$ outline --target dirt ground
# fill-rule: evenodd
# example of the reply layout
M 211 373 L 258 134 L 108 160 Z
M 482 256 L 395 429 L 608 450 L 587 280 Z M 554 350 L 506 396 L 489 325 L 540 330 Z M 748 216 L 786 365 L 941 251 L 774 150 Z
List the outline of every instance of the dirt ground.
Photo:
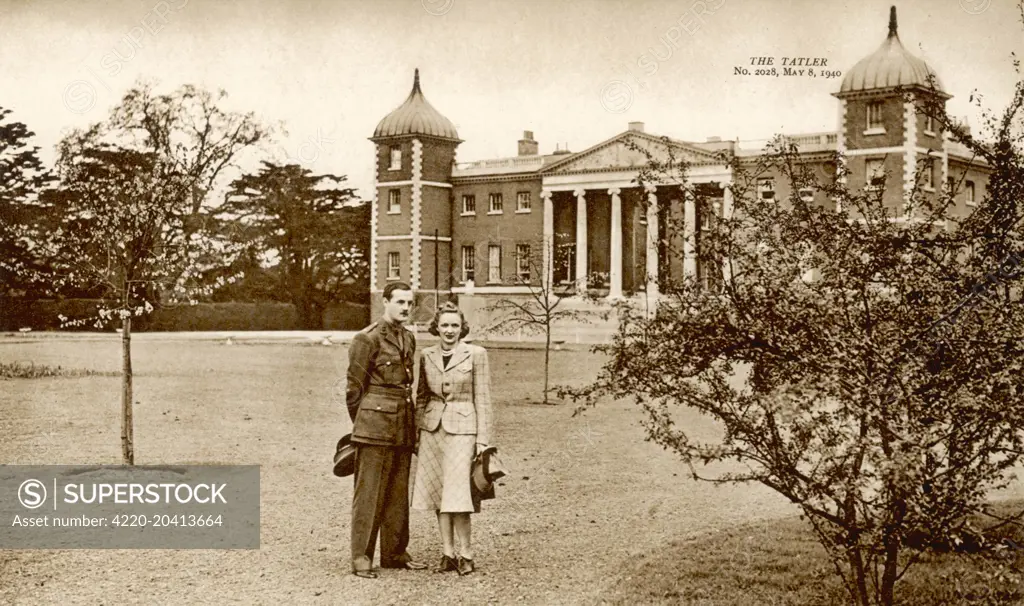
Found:
M 378 580 L 352 577 L 347 556 L 352 482 L 329 473 L 334 444 L 350 425 L 335 391 L 346 367 L 345 347 L 308 344 L 224 344 L 216 342 L 167 342 L 135 339 L 136 464 L 197 463 L 261 465 L 261 541 L 260 550 L 124 550 L 0 551 L 0 604 L 598 604 L 652 553 L 670 542 L 747 521 L 792 515 L 794 508 L 761 487 L 719 487 L 691 482 L 673 455 L 644 440 L 640 410 L 628 403 L 607 403 L 575 419 L 568 404 L 547 407 L 528 403 L 538 397 L 542 351 L 491 349 L 492 387 L 496 407 L 495 442 L 512 473 L 497 487 L 498 497 L 472 519 L 477 573 L 468 577 L 386 569 Z M 0 464 L 119 464 L 119 377 L 0 380 Z M 117 340 L 38 340 L 21 343 L 0 342 L 0 362 L 22 361 L 110 371 L 121 368 Z M 553 351 L 553 384 L 578 383 L 597 372 L 601 359 L 586 351 Z M 434 515 L 412 511 L 410 553 L 433 565 L 441 553 Z M 688 412 L 678 418 L 698 435 L 712 435 L 713 424 Z

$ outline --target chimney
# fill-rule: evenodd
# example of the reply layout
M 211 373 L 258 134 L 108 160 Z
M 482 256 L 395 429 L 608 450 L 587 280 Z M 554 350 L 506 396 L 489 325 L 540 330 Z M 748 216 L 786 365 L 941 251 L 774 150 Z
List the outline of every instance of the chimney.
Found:
M 518 156 L 533 156 L 538 155 L 539 147 L 538 142 L 534 140 L 532 131 L 524 131 L 523 138 L 518 141 Z
M 644 123 L 640 121 L 628 122 L 628 130 L 638 132 L 644 132 Z

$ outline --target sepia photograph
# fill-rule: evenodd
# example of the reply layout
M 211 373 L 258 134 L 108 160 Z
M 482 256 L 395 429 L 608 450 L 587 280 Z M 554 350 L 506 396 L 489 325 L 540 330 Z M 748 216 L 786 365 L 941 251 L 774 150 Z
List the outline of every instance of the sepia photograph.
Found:
M 0 0 L 0 603 L 16 605 L 439 605 L 928 606 L 1024 604 L 1024 34 L 1024 0 Z

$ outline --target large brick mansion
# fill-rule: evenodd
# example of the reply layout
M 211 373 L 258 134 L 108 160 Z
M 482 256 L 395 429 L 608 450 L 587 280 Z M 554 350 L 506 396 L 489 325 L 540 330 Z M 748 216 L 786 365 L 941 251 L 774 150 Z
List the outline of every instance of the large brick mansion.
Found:
M 371 293 L 377 315 L 381 291 L 390 280 L 408 281 L 426 308 L 432 307 L 434 292 L 488 298 L 528 294 L 528 290 L 509 281 L 509 275 L 538 284 L 543 280 L 574 283 L 586 289 L 584 275 L 605 275 L 601 293 L 611 297 L 658 293 L 658 276 L 705 275 L 690 247 L 681 255 L 665 255 L 663 243 L 683 236 L 665 233 L 665 212 L 680 213 L 689 234 L 703 223 L 696 206 L 678 187 L 640 188 L 633 182 L 645 156 L 627 146 L 631 141 L 656 153 L 663 139 L 645 131 L 643 123 L 630 122 L 626 131 L 581 151 L 540 155 L 532 132 L 524 131 L 516 156 L 456 164 L 456 149 L 461 142 L 454 125 L 428 102 L 421 89 L 418 70 L 406 101 L 380 121 L 371 138 L 377 154 L 371 227 Z M 921 162 L 926 167 L 924 190 L 938 192 L 953 179 L 958 183 L 957 205 L 964 211 L 982 197 L 987 181 L 985 168 L 898 93 L 896 87 L 944 102 L 950 98 L 932 68 L 906 50 L 898 36 L 894 8 L 883 44 L 848 70 L 834 96 L 839 105 L 836 131 L 788 136 L 799 148 L 801 158 L 825 179 L 835 174 L 834 153 L 845 156 L 851 189 L 872 186 L 884 173 L 890 175 L 884 202 L 898 207 L 913 187 Z M 691 163 L 687 179 L 706 196 L 717 199 L 718 212 L 730 213 L 732 172 L 722 155 L 754 163 L 763 149 L 744 149 L 738 142 L 711 138 L 703 142 L 675 141 L 676 153 Z M 768 176 L 757 183 L 759 197 L 789 197 L 787 180 Z M 564 250 L 563 262 L 552 263 L 551 246 L 543 242 L 557 242 Z M 543 266 L 526 262 L 542 247 Z M 902 187 L 893 183 L 892 175 L 902 176 Z

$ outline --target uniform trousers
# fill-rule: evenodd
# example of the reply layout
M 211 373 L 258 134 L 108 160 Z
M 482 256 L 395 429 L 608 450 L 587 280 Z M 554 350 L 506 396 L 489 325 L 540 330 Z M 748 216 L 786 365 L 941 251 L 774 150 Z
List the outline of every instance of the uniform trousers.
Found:
M 372 566 L 378 532 L 380 536 L 381 564 L 404 562 L 409 541 L 409 480 L 412 451 L 406 448 L 357 444 L 356 452 L 352 509 L 351 552 L 353 570 L 369 570 Z

